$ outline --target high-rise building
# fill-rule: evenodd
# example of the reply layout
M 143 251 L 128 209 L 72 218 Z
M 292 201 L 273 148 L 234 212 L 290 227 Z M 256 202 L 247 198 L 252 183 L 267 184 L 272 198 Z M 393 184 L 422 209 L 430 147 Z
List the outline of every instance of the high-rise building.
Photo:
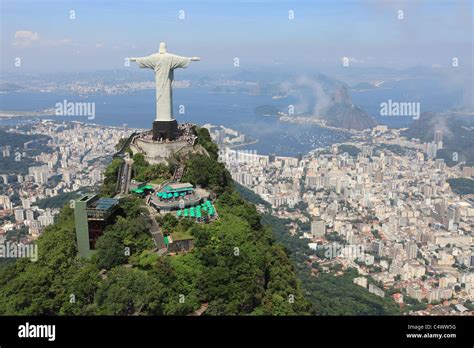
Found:
M 371 246 L 372 251 L 374 251 L 377 256 L 381 256 L 382 252 L 382 248 L 383 246 L 382 241 L 378 240 L 379 241 L 374 241 Z
M 464 166 L 462 170 L 463 176 L 464 177 L 470 178 L 470 177 L 474 176 L 474 167 Z
M 14 216 L 17 223 L 20 223 L 24 221 L 24 210 L 21 208 L 15 208 L 14 211 Z
M 436 158 L 437 154 L 437 146 L 433 141 L 432 143 L 428 143 L 426 148 L 426 152 L 429 158 L 433 159 Z
M 23 209 L 30 209 L 31 207 L 31 203 L 29 198 L 22 198 L 21 200 Z
M 443 145 L 442 144 L 443 139 L 443 135 L 441 131 L 440 130 L 436 130 L 434 136 L 434 143 L 436 144 L 438 149 L 441 149 Z
M 26 220 L 31 221 L 35 220 L 34 219 L 34 212 L 31 210 L 29 209 L 25 211 L 26 219 Z
M 456 204 L 450 204 L 448 207 L 447 212 L 447 214 L 448 224 L 450 220 L 454 224 L 459 224 L 461 215 L 460 212 L 460 206 Z
M 4 157 L 10 157 L 10 154 L 11 146 L 4 146 L 2 149 L 3 158 Z
M 322 237 L 325 235 L 326 231 L 326 226 L 324 221 L 320 220 L 315 220 L 311 222 L 311 233 L 313 236 L 314 237 Z
M 4 210 L 12 210 L 12 204 L 10 199 L 9 196 L 3 195 L 4 196 L 0 196 L 0 207 Z
M 410 259 L 414 259 L 417 257 L 418 249 L 418 248 L 415 242 L 413 241 L 408 241 L 406 245 L 406 253 L 408 258 Z

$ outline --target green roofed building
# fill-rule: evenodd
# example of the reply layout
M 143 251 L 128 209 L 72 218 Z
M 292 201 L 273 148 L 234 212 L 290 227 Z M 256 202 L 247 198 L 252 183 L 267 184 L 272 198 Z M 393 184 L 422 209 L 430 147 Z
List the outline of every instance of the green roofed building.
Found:
M 177 194 L 186 193 L 191 193 L 195 190 L 194 189 L 193 185 L 189 183 L 178 183 L 174 184 L 169 184 L 162 188 L 161 192 L 166 192 L 164 193 L 170 194 L 179 193 Z

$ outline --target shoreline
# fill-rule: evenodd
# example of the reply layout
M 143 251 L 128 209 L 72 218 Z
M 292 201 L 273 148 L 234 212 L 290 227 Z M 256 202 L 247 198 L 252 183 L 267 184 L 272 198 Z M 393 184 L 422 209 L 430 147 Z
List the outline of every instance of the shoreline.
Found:
M 361 135 L 365 133 L 365 131 L 360 131 L 352 129 L 340 128 L 326 125 L 323 120 L 318 119 L 309 117 L 299 116 L 296 118 L 291 117 L 287 115 L 279 116 L 278 119 L 280 122 L 296 124 L 301 125 L 309 124 L 318 126 L 318 127 L 335 131 L 346 133 L 353 135 Z

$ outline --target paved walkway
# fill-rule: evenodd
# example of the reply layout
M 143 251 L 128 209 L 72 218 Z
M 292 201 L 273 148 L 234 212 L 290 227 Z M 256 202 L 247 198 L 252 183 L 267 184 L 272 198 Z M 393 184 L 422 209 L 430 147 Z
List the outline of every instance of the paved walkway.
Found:
M 155 213 L 156 213 L 152 207 L 148 206 L 147 205 L 148 212 L 149 210 L 149 215 L 151 222 L 152 225 L 150 229 L 155 245 L 158 249 L 159 254 L 164 253 L 162 250 L 164 249 L 166 253 L 166 246 L 164 242 L 164 237 L 155 218 Z
M 199 309 L 192 313 L 187 316 L 201 316 L 208 308 L 208 303 L 204 303 Z

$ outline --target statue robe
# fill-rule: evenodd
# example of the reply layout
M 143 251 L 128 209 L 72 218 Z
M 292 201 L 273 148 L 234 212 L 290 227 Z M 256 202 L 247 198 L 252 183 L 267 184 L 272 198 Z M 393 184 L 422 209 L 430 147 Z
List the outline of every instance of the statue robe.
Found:
M 174 78 L 174 69 L 179 68 L 185 68 L 190 64 L 191 60 L 190 58 L 178 56 L 173 54 L 165 53 L 158 53 L 145 57 L 135 59 L 141 68 L 149 68 L 155 70 L 156 94 L 156 121 L 170 121 L 174 120 L 172 106 L 172 82 Z

